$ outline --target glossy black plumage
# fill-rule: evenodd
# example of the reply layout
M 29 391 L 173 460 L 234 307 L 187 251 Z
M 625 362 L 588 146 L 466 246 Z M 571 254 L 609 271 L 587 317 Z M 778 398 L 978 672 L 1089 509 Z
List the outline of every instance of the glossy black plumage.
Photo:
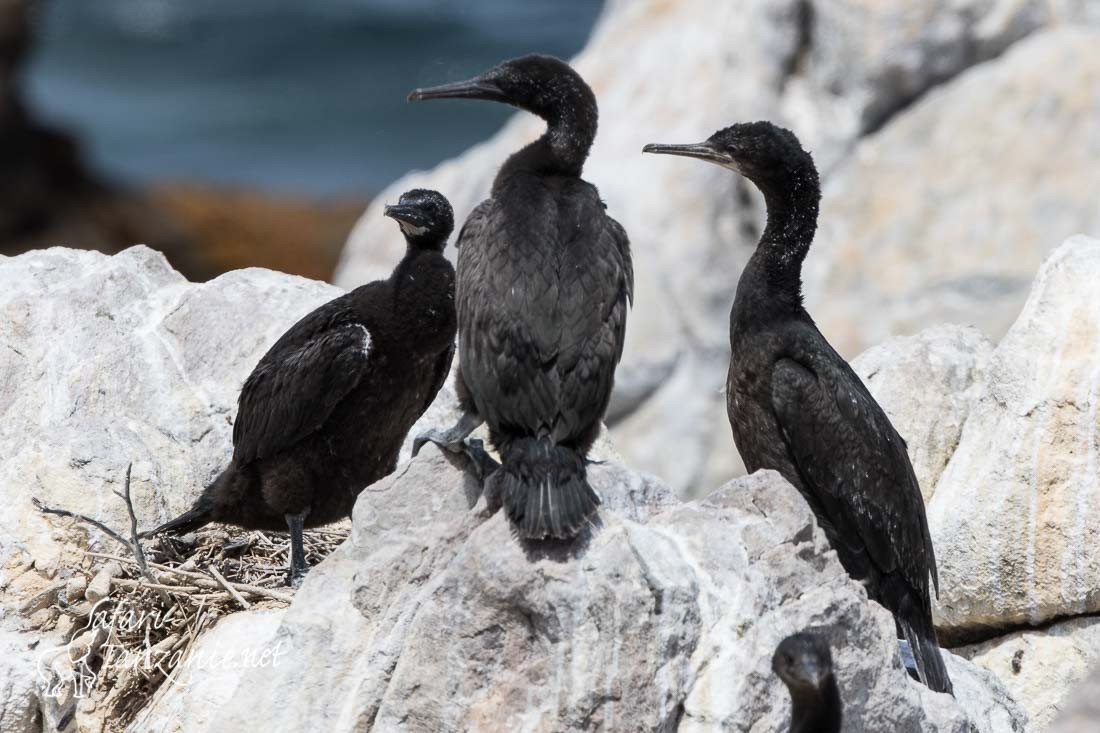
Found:
M 404 194 L 397 206 L 387 207 L 386 214 L 399 222 L 408 243 L 406 254 L 389 278 L 364 285 L 317 308 L 292 326 L 263 356 L 241 389 L 233 434 L 234 457 L 222 474 L 203 492 L 191 510 L 153 531 L 187 532 L 216 520 L 251 529 L 277 530 L 290 525 L 293 543 L 300 543 L 301 528 L 327 524 L 348 516 L 361 489 L 393 471 L 406 433 L 433 400 L 449 372 L 453 357 L 456 322 L 454 303 L 454 269 L 441 252 L 454 225 L 450 205 L 437 192 L 416 190 Z M 304 559 L 296 552 L 294 573 L 304 570 Z
M 586 480 L 586 454 L 597 436 L 611 393 L 615 368 L 621 356 L 633 280 L 628 238 L 620 225 L 608 215 L 595 187 L 579 177 L 595 135 L 597 119 L 596 99 L 584 81 L 564 62 L 547 56 L 528 56 L 506 62 L 473 80 L 415 92 L 409 98 L 466 97 L 506 102 L 543 117 L 549 125 L 544 135 L 509 158 L 495 178 L 490 197 L 473 209 L 458 238 L 457 297 L 460 366 L 457 387 L 465 411 L 486 420 L 503 464 L 490 480 L 522 537 L 573 538 L 597 508 L 599 499 Z M 460 434 L 432 437 L 453 444 Z
M 839 733 L 842 727 L 843 707 L 835 677 L 830 649 L 825 639 L 816 633 L 803 632 L 786 637 L 778 646 L 772 660 L 772 669 L 788 688 L 792 703 L 791 722 L 788 733 Z
M 901 633 L 910 641 L 922 680 L 935 691 L 952 691 L 932 625 L 929 575 L 938 588 L 935 560 L 921 493 L 903 441 L 857 375 L 823 337 L 802 305 L 800 270 L 816 229 L 820 190 L 816 168 L 793 134 L 764 121 L 725 128 L 702 144 L 683 146 L 647 145 L 648 151 L 700 158 L 741 172 L 763 192 L 769 220 L 757 249 L 741 274 L 731 314 L 730 335 L 732 354 L 727 384 L 727 407 L 735 442 L 749 472 L 764 468 L 776 470 L 802 492 L 849 574 L 864 582 L 870 596 L 893 612 Z

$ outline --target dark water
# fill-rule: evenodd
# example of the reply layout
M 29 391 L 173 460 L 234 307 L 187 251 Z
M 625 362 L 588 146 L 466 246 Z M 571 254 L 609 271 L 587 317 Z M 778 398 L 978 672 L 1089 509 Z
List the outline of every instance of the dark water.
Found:
M 468 102 L 406 103 L 405 96 L 413 87 L 468 77 L 508 57 L 536 51 L 568 57 L 582 47 L 603 4 L 598 0 L 168 0 L 48 0 L 27 82 L 32 104 L 42 117 L 64 124 L 81 134 L 94 165 L 121 180 L 191 179 L 305 194 L 360 194 L 375 191 L 409 169 L 428 167 L 492 133 L 510 113 L 498 104 Z

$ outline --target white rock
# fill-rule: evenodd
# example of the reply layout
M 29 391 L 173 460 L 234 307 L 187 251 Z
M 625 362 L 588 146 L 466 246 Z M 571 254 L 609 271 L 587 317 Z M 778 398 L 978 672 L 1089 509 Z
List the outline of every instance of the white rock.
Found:
M 744 477 L 695 504 L 678 504 L 664 485 L 612 463 L 592 466 L 590 475 L 605 500 L 598 529 L 575 544 L 523 545 L 515 540 L 502 512 L 487 518 L 479 509 L 477 484 L 432 447 L 396 474 L 364 491 L 356 507 L 352 538 L 308 576 L 275 637 L 288 642 L 288 664 L 271 670 L 248 670 L 209 729 L 438 730 L 783 730 L 789 715 L 788 693 L 770 671 L 770 657 L 782 636 L 811 625 L 823 626 L 831 639 L 852 730 L 1023 731 L 1026 718 L 990 674 L 949 656 L 960 697 L 934 694 L 908 678 L 898 666 L 893 620 L 844 573 L 798 493 L 771 471 Z
M 959 445 L 939 480 L 928 511 L 942 581 L 938 625 L 952 636 L 1016 626 L 1100 611 L 1100 553 L 1100 500 L 1100 299 L 1095 288 L 1100 279 L 1100 240 L 1075 236 L 1054 251 L 1042 266 L 1021 315 L 989 359 L 986 383 L 963 429 Z
M 88 527 L 40 515 L 29 502 L 33 495 L 50 504 L 90 515 L 126 532 L 130 524 L 122 501 L 111 492 L 120 489 L 128 462 L 133 462 L 132 496 L 143 528 L 183 511 L 231 454 L 231 422 L 240 385 L 265 350 L 295 320 L 341 291 L 331 286 L 264 270 L 237 271 L 203 284 L 189 284 L 154 251 L 137 246 L 115 256 L 57 248 L 0 260 L 0 455 L 0 488 L 6 509 L 0 516 L 0 558 L 5 566 L 20 556 L 57 565 L 60 550 L 75 551 Z M 99 537 L 96 544 L 116 551 L 115 542 Z
M 1050 625 L 1042 629 L 1016 632 L 990 641 L 956 650 L 960 655 L 996 674 L 1016 701 L 1027 711 L 1030 720 L 1037 730 L 1046 730 L 1072 699 L 1076 685 L 1086 677 L 1089 670 L 1100 665 L 1100 618 L 1084 617 Z M 1100 716 L 1092 722 L 1100 722 Z
M 208 730 L 213 716 L 234 694 L 239 680 L 246 670 L 275 668 L 288 663 L 279 642 L 274 635 L 286 609 L 258 609 L 236 613 L 219 619 L 213 627 L 204 632 L 190 652 L 173 673 L 173 677 L 161 686 L 150 704 L 141 711 L 127 729 L 133 733 L 185 733 Z
M 1002 336 L 1017 314 L 1036 269 L 1053 244 L 1079 232 L 1100 234 L 1100 175 L 1100 126 L 1086 122 L 1100 105 L 1100 29 L 1065 28 L 1040 32 L 1012 47 L 1003 57 L 975 68 L 928 94 L 877 134 L 865 139 L 827 182 L 822 203 L 820 231 L 805 265 L 807 303 L 819 326 L 841 353 L 855 353 L 892 335 L 913 333 L 930 323 L 949 322 L 975 325 L 996 340 Z
M 1098 666 L 1085 680 L 1071 690 L 1065 709 L 1048 731 L 1048 733 L 1093 733 L 1096 726 L 1096 721 L 1100 719 L 1100 666 Z
M 36 659 L 32 646 L 34 639 L 31 635 L 3 629 L 0 633 L 0 733 L 38 733 L 41 729 L 38 712 L 38 703 Z
M 983 384 L 985 366 L 993 349 L 991 342 L 975 329 L 961 326 L 943 325 L 926 329 L 912 337 L 896 337 L 866 351 L 851 362 L 853 368 L 868 387 L 908 446 L 908 452 L 926 502 L 932 497 L 935 485 L 958 443 L 964 422 Z

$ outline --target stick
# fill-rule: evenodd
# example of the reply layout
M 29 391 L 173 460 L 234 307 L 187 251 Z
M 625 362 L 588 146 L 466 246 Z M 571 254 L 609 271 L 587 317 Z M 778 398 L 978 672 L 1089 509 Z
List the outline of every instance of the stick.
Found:
M 124 501 L 130 519 L 131 529 L 131 537 L 130 548 L 137 562 L 142 576 L 146 578 L 153 586 L 157 586 L 157 581 L 149 570 L 147 565 L 145 556 L 139 539 L 138 524 L 131 497 L 131 484 L 132 462 L 130 462 L 126 470 L 123 493 L 113 492 Z M 166 604 L 171 602 L 165 591 L 161 589 L 156 589 L 161 598 Z
M 74 518 L 92 525 L 116 541 L 130 548 L 130 542 L 106 525 L 92 518 L 85 515 L 58 508 L 53 508 L 46 505 L 40 500 L 32 497 L 32 503 L 40 512 L 48 514 L 53 514 L 58 516 Z
M 126 588 L 150 588 L 154 590 L 161 590 L 174 593 L 192 594 L 202 589 L 196 586 L 180 585 L 176 586 L 125 578 L 111 578 L 111 584 Z
M 251 604 L 243 598 L 240 594 L 222 575 L 215 567 L 211 565 L 207 568 L 214 577 L 239 604 L 246 610 L 251 608 Z
M 293 595 L 258 586 L 227 581 L 232 587 L 241 592 L 245 592 L 289 603 L 293 601 Z M 201 573 L 181 570 L 150 562 L 151 567 L 159 571 L 169 573 L 191 579 L 195 584 L 208 588 L 221 589 L 222 587 Z M 86 555 L 119 561 L 134 564 L 132 559 L 108 554 L 85 551 Z

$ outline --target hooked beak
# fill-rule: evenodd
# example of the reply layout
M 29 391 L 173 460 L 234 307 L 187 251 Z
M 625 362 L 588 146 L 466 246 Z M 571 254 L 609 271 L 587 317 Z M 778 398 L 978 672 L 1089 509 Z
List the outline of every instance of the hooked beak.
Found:
M 434 99 L 475 99 L 502 102 L 508 101 L 503 92 L 497 84 L 489 79 L 480 76 L 468 80 L 413 90 L 408 96 L 408 101 L 420 101 Z
M 415 227 L 424 227 L 428 224 L 427 217 L 419 208 L 414 206 L 397 204 L 398 205 L 387 205 L 384 209 L 384 215 L 397 221 L 409 224 Z
M 694 144 L 649 144 L 645 145 L 642 152 L 695 158 L 720 165 L 727 168 L 738 169 L 737 161 L 725 151 L 716 148 L 708 141 Z

